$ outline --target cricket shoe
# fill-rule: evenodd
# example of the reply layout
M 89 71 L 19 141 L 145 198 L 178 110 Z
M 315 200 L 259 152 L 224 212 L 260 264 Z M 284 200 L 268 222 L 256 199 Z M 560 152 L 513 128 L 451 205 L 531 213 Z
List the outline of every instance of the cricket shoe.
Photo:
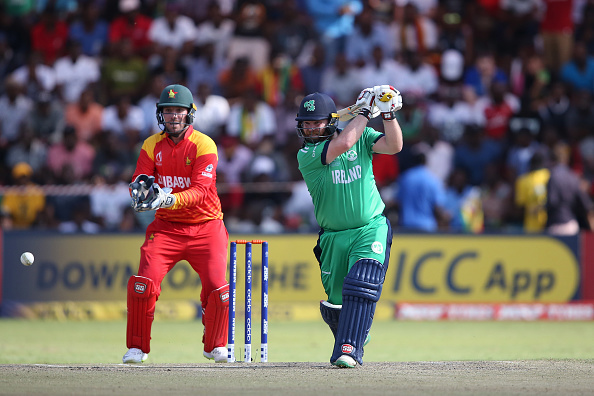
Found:
M 148 354 L 143 352 L 141 349 L 135 348 L 130 348 L 123 357 L 123 363 L 130 363 L 139 364 L 143 362 L 148 358 Z
M 345 354 L 345 355 L 340 356 L 336 361 L 332 363 L 334 365 L 341 368 L 352 368 L 356 367 L 357 363 L 354 358 L 350 356 Z
M 220 363 L 227 362 L 228 352 L 227 348 L 225 347 L 216 347 L 210 352 L 203 351 L 203 355 L 207 358 L 213 360 L 214 358 L 215 363 Z

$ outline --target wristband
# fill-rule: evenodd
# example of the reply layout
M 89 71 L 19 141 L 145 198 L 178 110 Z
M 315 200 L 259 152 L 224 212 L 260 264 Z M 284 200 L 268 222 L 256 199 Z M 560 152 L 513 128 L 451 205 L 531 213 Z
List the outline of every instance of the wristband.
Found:
M 368 119 L 366 120 L 370 120 L 371 113 L 370 109 L 366 108 L 360 110 L 359 114 L 362 115 Z
M 383 120 L 394 120 L 396 117 L 396 112 L 394 109 L 393 111 L 387 112 L 382 112 L 381 115 Z

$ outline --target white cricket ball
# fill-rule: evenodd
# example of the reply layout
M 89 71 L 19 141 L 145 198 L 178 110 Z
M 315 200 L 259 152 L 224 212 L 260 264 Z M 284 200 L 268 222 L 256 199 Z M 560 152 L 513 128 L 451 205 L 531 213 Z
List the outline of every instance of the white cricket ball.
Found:
M 32 253 L 28 252 L 25 252 L 21 255 L 20 259 L 21 263 L 26 266 L 29 266 L 33 264 L 34 260 L 34 256 Z

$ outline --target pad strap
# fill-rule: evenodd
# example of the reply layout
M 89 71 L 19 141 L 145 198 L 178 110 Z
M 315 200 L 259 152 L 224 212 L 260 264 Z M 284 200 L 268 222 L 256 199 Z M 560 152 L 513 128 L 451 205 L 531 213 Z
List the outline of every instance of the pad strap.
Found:
M 332 304 L 327 301 L 322 300 L 320 303 L 320 310 L 322 318 L 329 327 L 332 332 L 334 337 L 336 338 L 336 336 L 342 305 L 336 305 Z
M 127 289 L 127 333 L 126 342 L 128 348 L 137 348 L 148 354 L 150 350 L 151 329 L 154 318 L 155 305 L 158 297 L 156 286 L 153 281 L 149 278 L 138 276 L 131 276 L 128 282 Z
M 203 312 L 204 336 L 203 335 L 204 352 L 210 352 L 217 347 L 227 347 L 228 328 L 229 290 L 229 285 L 227 284 L 211 292 L 208 297 L 206 307 Z
M 340 356 L 346 354 L 352 356 L 359 364 L 363 364 L 363 345 L 371 327 L 373 320 L 376 304 L 380 297 L 386 269 L 381 263 L 373 259 L 361 259 L 355 263 L 345 278 L 343 286 L 343 303 L 338 325 L 333 354 L 330 361 L 334 363 Z

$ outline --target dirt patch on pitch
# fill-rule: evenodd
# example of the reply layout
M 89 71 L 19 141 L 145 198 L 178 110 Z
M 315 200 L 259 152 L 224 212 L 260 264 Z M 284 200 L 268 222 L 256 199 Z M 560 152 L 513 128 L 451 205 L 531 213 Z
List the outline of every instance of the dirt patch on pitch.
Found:
M 594 388 L 594 360 L 541 360 L 537 361 L 399 362 L 371 362 L 355 369 L 338 369 L 326 363 L 267 363 L 145 365 L 0 365 L 0 395 L 99 395 L 132 394 L 147 396 L 184 395 L 188 394 L 245 395 L 304 395 L 347 394 L 368 396 L 397 394 L 420 395 L 591 395 Z

